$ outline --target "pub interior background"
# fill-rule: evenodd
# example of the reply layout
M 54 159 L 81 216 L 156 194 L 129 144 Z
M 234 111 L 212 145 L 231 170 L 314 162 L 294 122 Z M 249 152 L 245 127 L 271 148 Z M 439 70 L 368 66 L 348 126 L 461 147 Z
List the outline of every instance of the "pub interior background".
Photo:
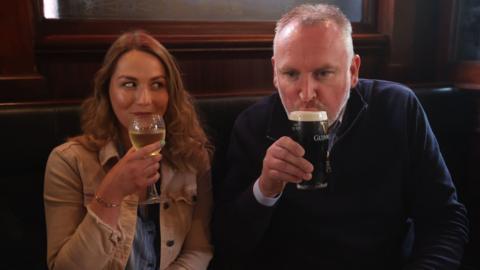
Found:
M 121 0 L 100 1 L 90 0 L 16 0 L 2 2 L 0 14 L 0 106 L 43 104 L 77 104 L 91 92 L 93 76 L 111 42 L 123 31 L 140 28 L 147 30 L 166 46 L 178 60 L 187 88 L 195 98 L 264 95 L 273 93 L 271 62 L 274 21 L 295 2 L 299 3 L 304 1 L 282 1 L 278 0 L 258 1 L 241 0 L 223 1 L 187 1 L 145 0 L 141 1 Z M 361 77 L 398 81 L 416 89 L 451 87 L 466 93 L 474 93 L 471 98 L 476 107 L 476 125 L 468 136 L 472 142 L 466 154 L 466 180 L 461 198 L 469 210 L 473 238 L 479 239 L 480 217 L 479 207 L 480 177 L 478 166 L 480 158 L 480 97 L 480 0 L 370 0 L 340 1 L 318 1 L 338 4 L 353 21 L 355 51 L 362 56 Z M 478 258 L 471 257 L 468 269 L 480 269 Z M 478 241 L 467 246 L 467 255 L 479 249 Z M 30 179 L 35 182 L 44 179 Z

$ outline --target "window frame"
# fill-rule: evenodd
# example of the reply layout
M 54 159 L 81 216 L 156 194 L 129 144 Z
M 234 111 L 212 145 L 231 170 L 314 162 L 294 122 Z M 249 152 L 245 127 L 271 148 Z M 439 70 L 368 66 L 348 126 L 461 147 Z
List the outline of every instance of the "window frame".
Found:
M 129 20 L 126 24 L 126 20 L 96 19 L 48 19 L 44 17 L 43 6 L 43 0 L 36 0 L 34 5 L 36 17 L 36 47 L 41 50 L 50 48 L 89 49 L 104 48 L 106 44 L 110 44 L 120 33 L 134 29 L 143 29 L 149 32 L 167 46 L 173 48 L 192 48 L 227 47 L 231 48 L 256 47 L 270 47 L 274 32 L 275 21 L 165 21 L 143 20 Z M 377 0 L 363 0 L 362 21 L 352 23 L 354 34 L 375 34 L 377 27 Z

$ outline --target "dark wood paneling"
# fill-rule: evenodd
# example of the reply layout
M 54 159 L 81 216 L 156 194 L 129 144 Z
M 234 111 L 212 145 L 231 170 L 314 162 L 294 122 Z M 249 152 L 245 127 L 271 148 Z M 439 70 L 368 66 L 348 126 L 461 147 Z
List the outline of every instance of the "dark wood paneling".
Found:
M 461 61 L 456 59 L 455 52 L 459 50 L 456 40 L 459 34 L 457 31 L 463 23 L 459 15 L 459 10 L 462 3 L 458 0 L 440 0 L 440 15 L 438 20 L 439 28 L 438 43 L 439 49 L 437 71 L 437 80 L 448 80 L 461 89 L 480 90 L 480 61 Z
M 437 76 L 437 61 L 439 53 L 443 53 L 438 46 L 438 35 L 444 31 L 443 25 L 439 23 L 441 19 L 440 8 L 441 1 L 447 0 L 424 0 L 420 1 L 412 0 L 383 0 L 378 2 L 378 20 L 377 24 L 379 33 L 387 35 L 390 40 L 388 65 L 385 74 L 387 79 L 410 84 L 415 83 L 439 82 L 436 80 L 442 80 L 442 83 L 448 84 L 450 82 L 443 76 Z
M 453 64 L 452 75 L 455 85 L 462 88 L 480 90 L 480 61 L 464 61 Z
M 407 64 L 403 61 L 407 60 L 405 56 L 400 57 L 398 56 L 401 51 L 397 48 L 402 48 L 404 43 L 398 36 L 396 29 L 399 27 L 398 20 L 399 12 L 398 1 L 394 0 L 384 0 L 378 2 L 377 27 L 378 32 L 387 36 L 390 41 L 388 57 L 388 63 L 386 67 L 385 74 L 386 79 L 403 81 L 406 76 L 407 70 Z
M 439 10 L 439 15 L 437 19 L 438 29 L 437 34 L 437 43 L 438 49 L 436 71 L 436 79 L 446 81 L 444 80 L 453 81 L 451 70 L 452 72 L 452 58 L 454 46 L 455 33 L 456 27 L 456 11 L 458 7 L 458 0 L 439 0 L 440 5 Z
M 46 87 L 45 78 L 42 76 L 33 74 L 35 75 L 26 75 L 4 76 L 0 76 L 0 102 L 8 102 L 23 101 L 43 99 L 46 97 L 51 96 L 48 92 Z
M 30 74 L 34 73 L 33 50 L 32 8 L 28 0 L 19 0 L 15 1 L 3 1 L 0 16 L 0 40 L 3 40 L 0 43 L 0 75 L 25 74 Z
M 455 55 L 455 51 L 458 51 L 456 39 L 459 33 L 457 32 L 463 22 L 461 20 L 459 13 L 459 9 L 462 3 L 457 0 L 442 0 L 442 11 L 445 18 L 449 23 L 442 26 L 447 27 L 441 43 L 443 50 L 440 60 L 444 67 L 445 68 L 438 73 L 442 75 L 446 74 L 453 82 L 457 86 L 461 88 L 473 90 L 480 90 L 480 61 L 459 61 Z
M 258 93 L 268 93 L 273 91 L 271 59 L 272 53 L 272 35 L 268 39 L 231 41 L 219 40 L 210 42 L 193 40 L 188 40 L 184 43 L 159 38 L 178 60 L 188 90 L 195 96 L 228 95 L 236 95 Z M 48 88 L 51 92 L 47 99 L 63 99 L 82 98 L 91 93 L 93 76 L 100 65 L 103 55 L 115 36 L 110 35 L 78 36 L 64 36 L 48 37 L 38 44 L 37 55 L 39 70 L 47 79 Z M 369 34 L 354 35 L 355 50 L 362 56 L 362 62 L 361 75 L 368 77 L 382 77 L 388 50 L 388 40 L 385 35 Z
M 33 47 L 33 18 L 31 1 L 25 0 L 19 0 L 15 1 L 4 1 L 0 10 L 0 101 L 26 100 L 42 98 L 48 95 L 45 88 L 44 79 L 41 75 L 36 72 Z
M 35 47 L 25 54 L 29 61 L 32 70 L 36 73 L 35 64 L 45 80 L 36 80 L 43 83 L 31 83 L 32 89 L 18 96 L 18 100 L 37 100 L 81 98 L 90 93 L 93 76 L 100 63 L 104 53 L 113 40 L 123 31 L 136 28 L 146 29 L 169 48 L 179 61 L 188 89 L 195 95 L 236 95 L 253 92 L 268 92 L 273 90 L 270 59 L 274 22 L 185 22 L 66 20 L 45 20 L 41 15 L 41 0 L 19 0 L 14 2 L 30 11 L 28 19 L 18 15 L 16 21 L 21 21 L 29 36 L 19 38 L 31 46 L 33 31 L 35 34 Z M 422 74 L 433 74 L 423 62 L 431 58 L 423 56 L 431 49 L 431 42 L 414 44 L 412 39 L 426 35 L 415 34 L 419 16 L 433 17 L 431 14 L 416 14 L 415 10 L 426 10 L 417 6 L 435 5 L 434 0 L 427 0 L 428 4 L 417 4 L 412 0 L 399 1 L 395 0 L 373 1 L 364 1 L 365 11 L 363 21 L 354 25 L 354 40 L 356 52 L 362 56 L 361 76 L 373 78 L 390 79 L 407 83 L 416 82 L 428 82 L 430 78 L 424 79 Z M 32 26 L 32 3 L 35 11 L 35 31 Z M 13 95 L 4 95 L 0 94 L 0 99 L 13 99 Z M 48 89 L 36 89 L 44 84 Z
M 23 92 L 17 96 L 19 100 L 41 100 L 71 98 L 82 98 L 90 92 L 94 73 L 99 66 L 104 53 L 113 40 L 122 32 L 134 28 L 145 28 L 169 48 L 177 58 L 183 71 L 187 86 L 194 95 L 239 95 L 243 93 L 273 91 L 270 61 L 274 22 L 184 22 L 69 20 L 45 20 L 41 15 L 41 0 L 8 1 L 8 7 L 23 10 L 22 14 L 14 14 L 16 24 L 21 31 L 9 30 L 17 39 L 30 46 L 22 55 L 27 60 L 23 65 L 28 72 L 24 74 L 10 74 L 9 77 L 23 77 L 14 81 Z M 416 1 L 412 0 L 388 0 L 376 1 L 364 1 L 365 10 L 369 10 L 364 17 L 363 22 L 354 25 L 354 40 L 356 52 L 362 56 L 361 76 L 373 78 L 389 79 L 406 83 L 430 83 L 435 82 L 434 54 L 443 52 L 437 49 L 433 36 L 442 31 L 436 23 L 439 3 L 435 0 Z M 15 99 L 14 95 L 0 93 L 0 99 Z M 27 90 L 29 83 L 25 83 L 28 78 L 38 78 L 29 85 L 33 88 Z M 35 11 L 36 18 L 32 27 L 32 4 Z M 0 80 L 0 89 L 6 89 L 5 80 Z M 11 48 L 4 48 L 2 51 L 10 55 Z M 2 24 L 2 29 L 15 28 Z M 37 89 L 44 84 L 47 89 Z M 32 39 L 36 45 L 32 49 Z M 36 70 L 36 65 L 40 74 L 35 74 Z M 14 69 L 13 64 L 6 68 Z
M 65 19 L 57 20 L 45 19 L 42 15 L 42 0 L 34 0 L 37 21 L 35 52 L 39 72 L 46 77 L 46 84 L 49 90 L 43 100 L 81 99 L 91 93 L 93 77 L 101 62 L 104 53 L 120 33 L 133 29 L 146 29 L 167 47 L 178 60 L 188 90 L 195 96 L 258 94 L 269 93 L 273 91 L 271 59 L 272 53 L 272 44 L 275 22 L 271 21 L 255 22 L 223 22 L 157 21 L 93 20 Z M 362 55 L 362 75 L 380 77 L 385 69 L 388 42 L 384 35 L 372 34 L 361 34 L 354 37 L 356 51 Z M 364 11 L 361 22 L 353 25 L 355 33 L 371 33 L 375 31 L 377 0 L 363 0 Z

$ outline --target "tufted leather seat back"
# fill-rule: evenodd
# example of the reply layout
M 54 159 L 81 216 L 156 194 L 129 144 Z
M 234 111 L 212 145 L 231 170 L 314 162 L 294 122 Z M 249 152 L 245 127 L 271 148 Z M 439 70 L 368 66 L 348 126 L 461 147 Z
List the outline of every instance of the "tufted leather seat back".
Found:
M 60 144 L 70 137 L 80 133 L 79 116 L 80 108 L 78 103 L 33 103 L 31 104 L 0 104 L 0 142 L 2 142 L 0 160 L 0 187 L 2 191 L 0 198 L 0 230 L 4 233 L 2 238 L 3 242 L 0 246 L 0 254 L 3 254 L 2 269 L 45 269 L 46 247 L 45 224 L 43 202 L 43 177 L 46 160 L 53 147 Z M 466 203 L 470 214 L 479 213 L 478 192 L 480 190 L 479 183 L 471 181 L 468 173 L 472 170 L 473 164 L 468 164 L 472 146 L 472 135 L 478 124 L 478 93 L 474 94 L 450 88 L 415 89 L 415 91 L 429 118 L 432 128 L 438 139 L 441 149 L 458 189 L 460 198 Z M 202 123 L 216 148 L 215 158 L 214 187 L 220 185 L 225 163 L 225 156 L 232 127 L 237 116 L 241 111 L 261 98 L 257 96 L 246 96 L 242 97 L 217 97 L 197 99 L 195 103 Z M 472 234 L 471 246 L 478 245 L 478 235 Z M 16 258 L 23 258 L 19 262 Z

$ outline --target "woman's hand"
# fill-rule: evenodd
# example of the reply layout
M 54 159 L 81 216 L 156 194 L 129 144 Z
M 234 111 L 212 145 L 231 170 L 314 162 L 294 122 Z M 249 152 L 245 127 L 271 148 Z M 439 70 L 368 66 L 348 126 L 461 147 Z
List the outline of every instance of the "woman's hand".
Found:
M 160 142 L 145 146 L 137 151 L 132 147 L 112 168 L 107 174 L 98 188 L 95 195 L 96 197 L 90 204 L 90 209 L 100 218 L 105 222 L 115 228 L 117 224 L 120 211 L 120 205 L 124 197 L 133 193 L 145 190 L 147 186 L 153 184 L 160 178 L 159 169 L 160 165 L 161 155 L 150 156 L 150 154 L 162 148 Z
M 104 199 L 108 197 L 113 202 L 119 202 L 126 196 L 145 189 L 149 185 L 155 183 L 161 177 L 158 171 L 160 166 L 159 162 L 162 158 L 161 154 L 153 156 L 149 154 L 161 148 L 160 142 L 148 145 L 138 150 L 132 147 L 107 174 L 98 189 L 96 194 Z

